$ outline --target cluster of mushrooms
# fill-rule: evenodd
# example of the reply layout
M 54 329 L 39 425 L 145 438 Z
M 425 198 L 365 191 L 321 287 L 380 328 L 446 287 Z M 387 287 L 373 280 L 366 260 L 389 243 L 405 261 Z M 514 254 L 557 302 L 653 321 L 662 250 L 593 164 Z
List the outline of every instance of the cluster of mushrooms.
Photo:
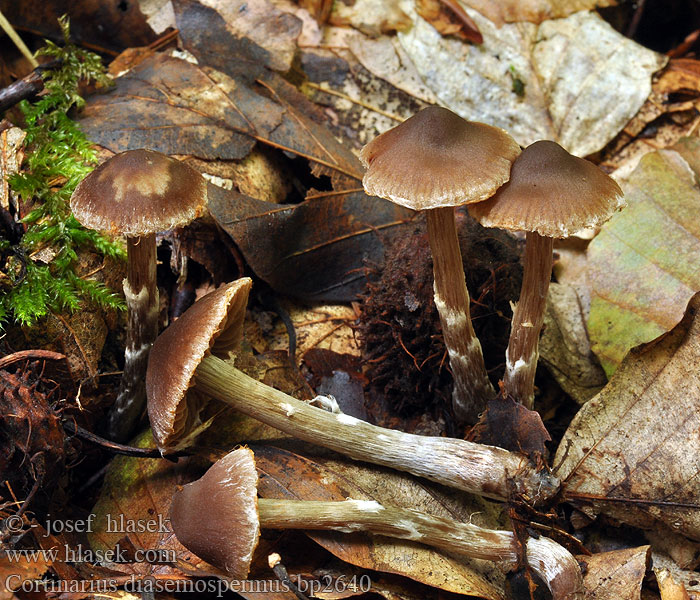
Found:
M 545 469 L 538 469 L 522 454 L 459 439 L 413 435 L 378 427 L 350 416 L 300 401 L 248 376 L 233 365 L 241 337 L 251 279 L 241 278 L 202 297 L 156 339 L 158 299 L 155 281 L 155 232 L 183 225 L 204 212 L 207 189 L 200 175 L 180 162 L 151 151 L 138 150 L 121 153 L 100 166 L 79 185 L 70 203 L 77 218 L 88 227 L 127 234 L 129 267 L 124 286 L 130 314 L 124 381 L 112 422 L 115 435 L 128 431 L 142 409 L 140 389 L 144 381 L 153 436 L 163 454 L 188 446 L 200 428 L 200 412 L 212 398 L 294 437 L 334 450 L 353 459 L 393 468 L 468 492 L 503 501 L 515 498 L 534 506 L 549 501 L 559 490 L 560 482 Z M 425 211 L 434 265 L 435 297 L 454 380 L 453 405 L 458 416 L 471 423 L 495 394 L 485 369 L 480 343 L 471 325 L 468 295 L 456 231 L 454 206 L 469 204 L 469 212 L 484 225 L 527 232 L 523 284 L 507 352 L 503 393 L 532 408 L 538 342 L 552 267 L 552 240 L 602 223 L 624 204 L 619 186 L 590 162 L 574 157 L 551 141 L 536 142 L 523 151 L 504 130 L 466 120 L 443 108 L 429 107 L 377 138 L 362 149 L 361 158 L 368 169 L 363 183 L 368 194 L 384 197 L 412 209 Z M 565 548 L 545 537 L 517 541 L 512 532 L 488 530 L 415 511 L 387 507 L 371 501 L 349 499 L 342 502 L 287 501 L 258 498 L 256 465 L 251 450 L 237 449 L 215 463 L 203 477 L 175 492 L 171 509 L 172 527 L 182 545 L 233 578 L 247 578 L 260 527 L 362 531 L 411 540 L 470 557 L 499 561 L 512 568 L 525 562 L 545 583 L 556 600 L 582 597 L 582 575 L 577 561 Z M 149 215 L 143 206 L 157 207 Z

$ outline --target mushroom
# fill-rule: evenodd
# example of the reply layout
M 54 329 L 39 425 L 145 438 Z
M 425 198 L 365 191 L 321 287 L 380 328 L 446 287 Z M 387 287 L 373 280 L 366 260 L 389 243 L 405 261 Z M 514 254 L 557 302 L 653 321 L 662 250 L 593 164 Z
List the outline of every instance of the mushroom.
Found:
M 360 158 L 367 168 L 363 183 L 366 192 L 414 210 L 425 212 L 434 270 L 434 298 L 439 314 L 454 381 L 453 406 L 456 417 L 464 422 L 473 423 L 495 392 L 486 372 L 481 346 L 471 323 L 469 301 L 455 221 L 454 207 L 485 200 L 508 180 L 511 164 L 520 152 L 519 146 L 504 130 L 481 123 L 468 122 L 445 108 L 433 106 L 424 109 L 396 127 L 380 135 L 361 149 Z
M 513 164 L 509 181 L 489 200 L 469 207 L 470 214 L 484 226 L 526 232 L 526 240 L 523 279 L 519 301 L 514 311 L 508 348 L 506 354 L 506 370 L 504 378 L 504 393 L 532 410 L 534 402 L 534 380 L 538 357 L 538 341 L 543 322 L 552 267 L 553 239 L 568 237 L 585 228 L 601 226 L 617 211 L 626 206 L 621 189 L 616 182 L 589 161 L 573 156 L 555 142 L 542 140 L 527 147 Z
M 123 440 L 128 436 L 142 412 L 146 399 L 144 381 L 149 350 L 158 333 L 159 302 L 156 281 L 156 232 L 183 226 L 203 214 L 207 202 L 206 182 L 198 172 L 181 162 L 155 151 L 139 149 L 117 154 L 99 166 L 80 182 L 73 193 L 70 203 L 73 213 L 80 223 L 87 227 L 114 235 L 125 235 L 127 244 L 127 276 L 123 284 L 128 310 L 128 320 L 124 370 L 117 398 L 110 416 L 109 433 L 114 440 Z
M 152 348 L 146 378 L 149 415 L 155 440 L 163 453 L 185 446 L 197 426 L 199 413 L 209 397 L 225 402 L 240 412 L 303 440 L 334 450 L 351 458 L 402 470 L 452 487 L 502 500 L 508 498 L 514 492 L 535 503 L 556 493 L 560 482 L 545 471 L 537 471 L 523 456 L 503 449 L 455 439 L 414 435 L 375 426 L 342 413 L 332 413 L 298 400 L 249 377 L 224 359 L 232 357 L 242 336 L 244 312 L 252 280 L 243 278 L 220 287 L 197 301 L 159 336 Z
M 517 540 L 512 532 L 485 529 L 468 523 L 458 522 L 414 510 L 385 506 L 375 501 L 349 499 L 344 501 L 312 501 L 257 498 L 258 479 L 253 452 L 246 448 L 240 448 L 219 459 L 200 479 L 185 485 L 174 493 L 170 511 L 170 522 L 179 542 L 189 550 L 235 579 L 247 579 L 254 551 L 258 543 L 261 527 L 276 529 L 333 530 L 349 533 L 359 531 L 422 543 L 445 551 L 483 560 L 499 561 L 511 568 L 519 566 Z M 581 598 L 583 587 L 581 571 L 577 561 L 565 548 L 545 537 L 529 537 L 524 547 L 528 564 L 548 586 L 555 600 Z

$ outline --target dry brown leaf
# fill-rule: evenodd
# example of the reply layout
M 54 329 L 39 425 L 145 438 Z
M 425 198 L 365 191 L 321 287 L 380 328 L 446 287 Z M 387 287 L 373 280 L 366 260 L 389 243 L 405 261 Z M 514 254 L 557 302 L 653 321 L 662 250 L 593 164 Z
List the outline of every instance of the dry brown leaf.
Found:
M 607 381 L 605 373 L 591 350 L 586 327 L 587 316 L 575 287 L 563 284 L 555 283 L 550 285 L 544 329 L 539 345 L 540 359 L 552 374 L 563 390 L 579 404 L 583 404 L 601 390 Z
M 192 154 L 202 158 L 240 159 L 247 155 L 255 142 L 254 136 L 265 136 L 280 123 L 282 116 L 280 107 L 242 86 L 222 90 L 210 76 L 194 64 L 165 55 L 155 55 L 145 59 L 133 69 L 117 79 L 115 88 L 109 93 L 91 97 L 81 115 L 80 125 L 90 139 L 116 153 L 130 149 L 146 147 L 156 149 L 167 154 Z M 241 114 L 240 105 L 259 112 L 254 126 Z
M 321 112 L 290 84 L 272 72 L 263 70 L 257 75 L 258 88 L 254 91 L 247 80 L 240 80 L 219 71 L 165 55 L 157 55 L 146 59 L 135 68 L 116 80 L 116 88 L 109 93 L 91 98 L 82 114 L 80 124 L 90 139 L 115 152 L 141 147 L 150 147 L 169 154 L 191 154 L 204 159 L 241 159 L 247 155 L 256 141 L 307 159 L 313 164 L 327 168 L 330 172 L 352 178 L 355 188 L 362 176 L 362 168 L 358 159 L 319 122 L 323 118 Z
M 193 466 L 185 459 L 176 464 L 162 459 L 145 459 L 120 456 L 113 460 L 106 475 L 100 497 L 92 510 L 96 516 L 91 525 L 88 536 L 92 549 L 105 552 L 117 548 L 126 558 L 133 549 L 160 550 L 166 560 L 162 565 L 149 562 L 124 562 L 112 565 L 115 569 L 128 574 L 144 575 L 179 574 L 180 568 L 203 573 L 217 573 L 216 569 L 205 563 L 182 546 L 175 537 L 169 525 L 169 509 L 175 485 L 181 482 L 188 466 Z M 149 432 L 133 443 L 140 447 L 155 447 Z M 142 530 L 137 530 L 139 522 Z
M 368 198 L 360 188 L 351 189 L 346 192 L 320 192 L 295 205 L 287 204 L 276 206 L 244 196 L 233 191 L 226 192 L 214 186 L 209 186 L 209 210 L 222 229 L 233 239 L 255 274 L 280 293 L 313 302 L 345 302 L 354 300 L 365 288 L 366 263 L 375 264 L 381 262 L 384 252 L 384 233 L 399 230 L 410 217 L 409 211 L 382 199 Z
M 106 339 L 108 330 L 102 310 L 92 307 L 85 307 L 80 311 L 67 315 L 50 314 L 41 321 L 41 326 L 29 327 L 22 328 L 28 347 L 40 348 L 53 350 L 65 354 L 72 373 L 80 381 L 94 377 L 98 371 L 98 365 Z
M 331 350 L 340 354 L 347 354 L 360 357 L 361 349 L 352 326 L 358 317 L 352 307 L 345 305 L 320 305 L 309 307 L 287 299 L 284 303 L 294 326 L 297 337 L 297 361 L 300 361 L 309 350 L 316 348 Z M 246 330 L 246 337 L 258 353 L 270 350 L 287 350 L 289 342 L 286 329 L 282 321 L 277 321 L 272 330 L 261 330 L 264 323 L 256 322 L 251 323 Z
M 63 38 L 58 19 L 66 13 L 70 18 L 71 39 L 74 43 L 101 50 L 106 54 L 116 53 L 128 47 L 145 46 L 156 40 L 157 36 L 146 21 L 138 2 L 110 2 L 106 3 L 101 0 L 61 0 L 57 2 L 47 2 L 43 0 L 27 0 L 22 2 L 2 1 L 2 11 L 7 20 L 21 30 L 34 32 L 40 39 L 47 38 L 57 40 Z
M 700 539 L 700 435 L 700 373 L 696 367 L 700 362 L 700 319 L 697 315 L 700 304 L 700 294 L 691 299 L 685 318 L 671 332 L 655 341 L 631 351 L 602 392 L 584 406 L 571 423 L 558 449 L 555 460 L 555 473 L 563 480 L 563 497 L 596 513 L 603 513 L 626 523 L 648 528 L 659 522 L 694 540 Z
M 416 0 L 416 12 L 424 19 L 429 22 L 443 35 L 453 35 L 476 44 L 481 44 L 483 39 L 475 23 L 456 0 Z
M 591 556 L 578 556 L 577 560 L 585 564 L 584 575 L 585 600 L 640 600 L 640 594 L 644 578 L 650 562 L 650 545 L 640 547 L 613 551 L 595 554 Z
M 18 596 L 11 590 L 20 590 L 24 582 L 30 582 L 34 580 L 40 580 L 49 570 L 51 565 L 46 562 L 45 557 L 38 553 L 34 556 L 15 556 L 11 562 L 5 553 L 0 558 L 0 600 L 17 600 Z
M 540 23 L 549 19 L 559 19 L 580 11 L 588 11 L 600 7 L 613 6 L 617 4 L 617 0 L 460 0 L 462 4 L 471 7 L 499 26 L 509 22 L 528 21 L 534 23 Z
M 236 38 L 247 38 L 265 51 L 264 62 L 266 66 L 275 70 L 285 72 L 289 70 L 296 50 L 296 40 L 301 32 L 302 22 L 290 13 L 278 10 L 269 0 L 197 0 L 197 10 L 208 13 L 208 18 L 215 19 L 212 12 L 220 18 L 226 31 Z M 190 2 L 186 0 L 175 0 L 176 9 L 180 14 Z
M 636 167 L 643 156 L 656 149 L 670 147 L 696 130 L 700 121 L 700 61 L 693 59 L 671 59 L 663 70 L 653 76 L 652 91 L 644 104 L 616 138 L 602 152 L 600 165 L 608 172 L 615 170 L 616 181 L 625 180 Z
M 329 107 L 325 110 L 332 118 L 330 125 L 335 133 L 344 137 L 357 149 L 378 135 L 413 115 L 428 103 L 433 104 L 437 102 L 435 94 L 423 84 L 420 77 L 395 37 L 382 36 L 374 40 L 351 28 L 326 27 L 323 45 L 332 45 L 334 49 L 318 48 L 304 49 L 301 60 L 303 69 L 309 80 L 301 88 L 316 104 Z M 383 77 L 378 77 L 362 65 L 372 61 L 382 63 L 384 70 Z

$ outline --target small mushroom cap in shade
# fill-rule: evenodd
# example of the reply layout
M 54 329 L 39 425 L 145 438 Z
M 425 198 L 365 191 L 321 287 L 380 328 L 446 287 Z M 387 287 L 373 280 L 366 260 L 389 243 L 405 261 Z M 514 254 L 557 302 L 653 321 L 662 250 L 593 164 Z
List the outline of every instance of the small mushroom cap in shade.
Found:
M 228 573 L 232 578 L 240 580 L 247 578 L 254 551 L 258 543 L 260 532 L 257 504 L 257 487 L 258 477 L 252 450 L 241 448 L 230 453 L 215 463 L 200 479 L 186 485 L 174 494 L 170 511 L 171 526 L 179 542 L 189 550 L 212 565 Z
M 363 182 L 367 194 L 389 199 L 398 204 L 414 210 L 421 210 L 479 202 L 491 196 L 509 177 L 511 164 L 520 152 L 519 146 L 508 133 L 501 129 L 481 123 L 467 121 L 445 108 L 433 106 L 422 110 L 398 126 L 380 135 L 361 149 L 360 158 L 367 169 Z
M 242 338 L 245 310 L 252 282 L 250 278 L 242 278 L 222 286 L 198 300 L 178 319 L 171 324 L 156 340 L 151 348 L 146 376 L 146 389 L 148 401 L 148 413 L 154 437 L 161 451 L 176 449 L 179 442 L 189 434 L 197 423 L 199 413 L 206 402 L 206 398 L 191 388 L 196 368 L 208 353 L 225 360 L 236 350 Z
M 484 202 L 469 207 L 470 214 L 484 226 L 519 231 L 531 231 L 547 237 L 558 238 L 567 237 L 585 228 L 600 226 L 616 212 L 626 206 L 622 191 L 616 182 L 591 162 L 574 156 L 553 141 L 538 141 L 526 148 L 513 164 L 510 179 L 494 196 Z
M 131 236 L 139 236 L 167 230 L 187 224 L 203 214 L 207 203 L 207 185 L 200 173 L 180 161 L 155 151 L 140 149 L 117 154 L 100 165 L 77 186 L 71 198 L 71 209 L 79 222 L 86 227 L 100 231 Z

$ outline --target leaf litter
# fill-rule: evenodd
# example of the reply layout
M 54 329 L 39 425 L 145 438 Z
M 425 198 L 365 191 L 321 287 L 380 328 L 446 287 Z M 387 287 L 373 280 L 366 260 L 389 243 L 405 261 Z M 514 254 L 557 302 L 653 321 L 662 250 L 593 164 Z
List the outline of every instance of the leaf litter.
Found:
M 373 237 L 377 229 L 397 227 L 407 216 L 382 212 L 370 218 L 361 205 L 368 200 L 358 189 L 362 171 L 349 148 L 363 138 L 363 129 L 339 143 L 333 136 L 344 129 L 336 114 L 304 100 L 295 87 L 268 69 L 287 71 L 302 24 L 287 7 L 269 12 L 270 22 L 263 15 L 273 5 L 261 0 L 251 3 L 177 1 L 172 4 L 183 42 L 199 64 L 161 54 L 151 55 L 118 79 L 116 91 L 90 100 L 82 122 L 92 139 L 114 152 L 144 145 L 206 161 L 242 161 L 258 144 L 303 161 L 328 190 L 306 191 L 298 204 L 272 207 L 234 191 L 212 193 L 219 198 L 219 223 L 226 225 L 253 270 L 277 290 L 307 299 L 348 300 L 360 289 L 360 281 L 344 279 L 366 264 L 351 258 L 354 253 L 377 263 L 384 257 L 381 239 Z M 469 10 L 486 40 L 483 48 L 468 47 L 439 34 L 402 4 L 390 3 L 393 11 L 375 30 L 371 12 L 329 16 L 358 28 L 347 35 L 342 55 L 354 79 L 343 79 L 342 94 L 357 101 L 369 87 L 394 82 L 406 96 L 390 109 L 401 119 L 436 97 L 469 117 L 506 125 L 525 143 L 537 136 L 555 138 L 578 154 L 587 154 L 608 144 L 649 94 L 649 75 L 664 64 L 661 57 L 626 44 L 617 57 L 604 50 L 623 45 L 592 12 L 567 17 L 567 8 L 554 3 L 477 3 L 499 28 Z M 560 446 L 569 452 L 557 471 L 566 477 L 565 497 L 581 508 L 645 527 L 660 522 L 697 539 L 698 524 L 692 510 L 663 505 L 621 508 L 591 497 L 639 494 L 654 503 L 661 497 L 681 501 L 692 483 L 692 451 L 679 456 L 669 447 L 697 416 L 695 380 L 682 366 L 695 360 L 695 325 L 689 314 L 677 325 L 685 307 L 680 301 L 681 314 L 665 328 L 672 332 L 650 346 L 632 352 L 608 386 L 584 408 Z M 167 510 L 167 493 L 182 476 L 161 460 L 156 468 L 134 469 L 127 458 L 114 461 L 99 509 L 102 515 L 111 510 L 134 516 Z M 388 495 L 399 504 L 406 490 L 388 485 L 386 472 L 365 467 L 365 475 L 348 475 L 339 464 L 295 455 L 288 458 L 294 469 L 286 479 L 277 473 L 278 484 L 292 488 L 299 483 L 293 474 L 313 464 L 313 469 L 342 473 L 341 482 L 371 489 L 370 497 Z M 450 580 L 442 586 L 431 562 L 422 563 L 402 574 L 453 591 L 502 598 L 502 583 L 477 578 L 461 584 L 462 566 L 442 575 Z M 631 559 L 597 556 L 607 566 L 634 563 L 624 592 L 607 590 L 608 597 L 633 597 L 645 570 L 646 550 L 639 549 Z M 439 73 L 462 59 L 473 72 L 477 90 L 492 99 L 477 104 L 470 92 L 462 99 L 457 92 L 466 72 L 446 82 Z M 578 315 L 570 324 L 555 315 L 561 334 L 558 347 L 588 359 Z M 604 406 L 623 404 L 629 412 L 643 408 L 664 423 L 660 426 L 640 417 L 623 442 L 614 437 L 629 421 L 604 412 Z M 650 459 L 627 475 L 624 469 L 636 459 L 636 445 L 656 438 L 649 455 L 674 469 L 645 473 Z M 577 362 L 562 368 L 575 382 L 569 392 L 583 402 L 602 381 L 576 378 Z M 392 95 L 389 84 L 366 106 L 335 96 L 356 108 L 352 119 L 360 121 Z M 303 277 L 310 264 L 334 265 L 341 259 L 340 278 Z M 602 420 L 611 426 L 581 450 L 578 438 L 587 435 L 588 419 Z M 251 439 L 277 435 L 234 419 L 230 427 Z M 262 378 L 281 369 L 283 353 L 261 359 L 258 375 Z M 325 238 L 315 214 L 320 209 L 334 216 L 338 226 Z M 370 553 L 362 568 L 389 568 L 393 556 Z M 617 59 L 628 65 L 625 94 L 620 94 L 618 82 Z M 339 554 L 344 560 L 363 552 L 341 542 Z M 600 88 L 577 85 L 600 75 L 608 75 Z M 277 246 L 267 250 L 263 235 L 273 226 Z M 365 38 L 364 33 L 380 34 L 400 30 L 398 37 Z M 163 539 L 135 540 L 154 547 L 168 547 Z M 289 374 L 275 381 L 278 386 L 290 385 L 298 374 Z M 279 465 L 280 450 L 271 450 L 270 471 Z M 590 564 L 589 571 L 607 580 L 605 568 Z M 379 52 L 392 60 L 393 72 L 382 67 Z M 397 120 L 385 115 L 375 125 L 386 128 Z M 408 487 L 407 504 L 414 507 L 416 490 Z M 644 390 L 638 384 L 651 374 L 652 383 Z M 678 389 L 689 390 L 683 402 L 677 402 Z M 610 95 L 618 94 L 615 110 L 609 110 Z M 624 401 L 626 387 L 638 396 Z M 231 10 L 250 7 L 241 18 Z M 359 79 L 357 59 L 367 69 Z M 565 58 L 555 69 L 547 60 Z M 523 84 L 524 97 L 516 91 L 516 80 Z M 582 61 L 584 76 L 571 65 Z M 326 81 L 312 92 L 322 96 Z M 496 46 L 506 50 L 493 61 Z M 594 508 L 580 504 L 584 494 Z M 254 37 L 259 31 L 280 33 Z M 324 57 L 338 58 L 341 49 Z M 302 223 L 300 240 L 293 239 Z M 352 241 L 343 247 L 343 234 Z M 571 456 L 580 457 L 572 469 Z M 692 165 L 691 151 L 684 159 Z M 352 347 L 347 339 L 339 347 Z M 555 14 L 557 22 L 544 20 Z

